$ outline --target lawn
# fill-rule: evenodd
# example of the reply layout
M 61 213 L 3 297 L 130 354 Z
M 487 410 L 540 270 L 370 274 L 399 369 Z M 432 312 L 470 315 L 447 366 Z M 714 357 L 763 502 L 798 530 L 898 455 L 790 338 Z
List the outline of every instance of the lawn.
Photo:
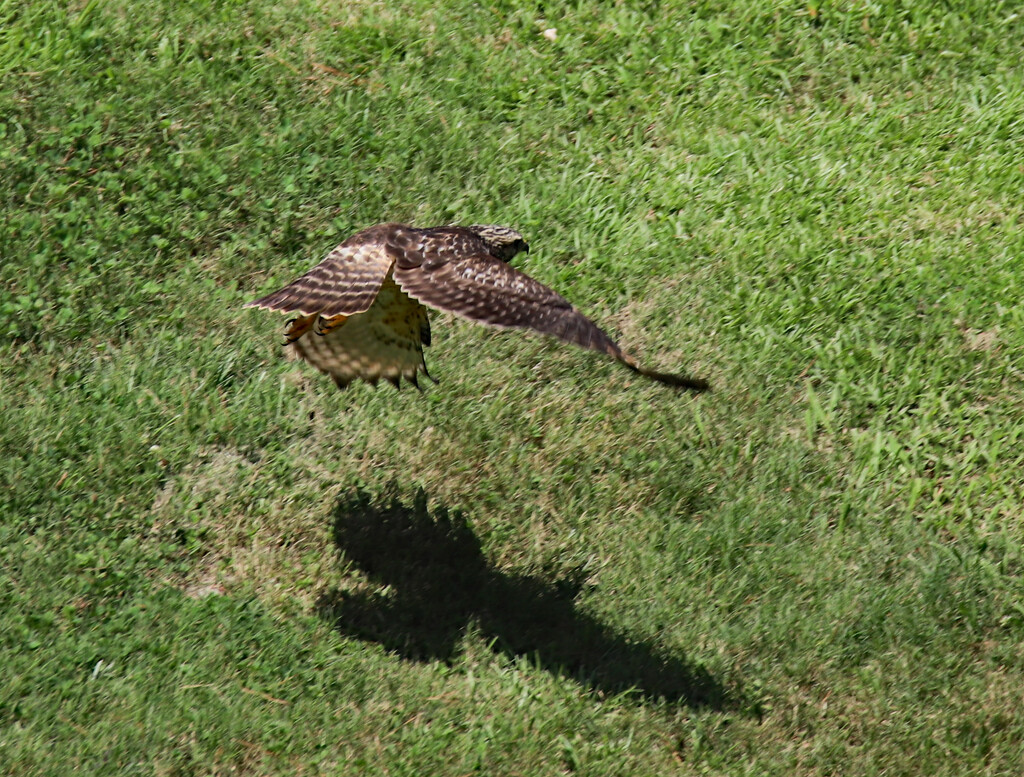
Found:
M 1020 775 L 1024 759 L 1024 124 L 1023 15 L 1013 2 L 627 3 L 228 1 L 0 2 L 0 772 L 15 775 L 532 775 Z M 603 357 L 523 333 L 495 331 L 437 314 L 427 364 L 441 383 L 422 392 L 356 384 L 345 392 L 280 348 L 285 318 L 241 306 L 304 272 L 351 232 L 379 222 L 509 224 L 532 244 L 514 264 L 563 293 L 650 367 L 707 377 L 714 391 L 696 397 L 645 381 Z

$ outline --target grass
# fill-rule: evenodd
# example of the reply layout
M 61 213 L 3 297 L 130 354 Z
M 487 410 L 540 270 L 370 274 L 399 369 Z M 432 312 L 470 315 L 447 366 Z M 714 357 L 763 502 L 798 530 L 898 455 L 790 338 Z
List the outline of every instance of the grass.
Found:
M 1022 525 L 1024 513 L 1024 346 L 1020 43 L 1024 20 L 1012 3 L 685 4 L 216 2 L 0 3 L 0 330 L 4 331 L 0 439 L 0 769 L 10 774 L 486 774 L 1017 775 L 1024 759 Z M 343 394 L 314 371 L 281 358 L 279 320 L 240 305 L 309 267 L 347 234 L 382 220 L 511 224 L 534 249 L 518 264 L 568 296 L 650 365 L 709 377 L 715 393 L 689 398 L 646 383 L 596 356 L 521 335 L 495 333 L 441 316 L 427 360 L 442 382 L 424 395 L 358 386 Z

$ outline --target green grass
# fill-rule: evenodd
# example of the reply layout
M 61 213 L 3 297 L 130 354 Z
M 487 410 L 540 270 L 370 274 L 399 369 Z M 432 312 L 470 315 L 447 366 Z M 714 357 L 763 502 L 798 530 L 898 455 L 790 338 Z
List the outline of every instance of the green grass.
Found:
M 10 774 L 686 775 L 1018 775 L 1024 758 L 1024 357 L 1024 156 L 1023 14 L 1004 2 L 628 3 L 128 2 L 0 2 L 0 568 L 0 770 Z M 422 394 L 358 386 L 342 394 L 314 370 L 283 359 L 280 319 L 240 305 L 310 267 L 351 231 L 382 221 L 506 223 L 523 231 L 533 250 L 516 264 L 564 293 L 651 366 L 707 376 L 715 392 L 692 398 L 646 383 L 595 355 L 438 316 L 428 362 L 441 383 Z

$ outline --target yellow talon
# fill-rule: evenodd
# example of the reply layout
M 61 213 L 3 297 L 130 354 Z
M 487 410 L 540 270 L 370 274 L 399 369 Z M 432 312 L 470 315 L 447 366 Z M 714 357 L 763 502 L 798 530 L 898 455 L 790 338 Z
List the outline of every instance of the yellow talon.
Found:
M 286 344 L 292 344 L 310 330 L 318 317 L 316 313 L 309 316 L 301 316 L 291 320 L 288 328 L 285 334 Z

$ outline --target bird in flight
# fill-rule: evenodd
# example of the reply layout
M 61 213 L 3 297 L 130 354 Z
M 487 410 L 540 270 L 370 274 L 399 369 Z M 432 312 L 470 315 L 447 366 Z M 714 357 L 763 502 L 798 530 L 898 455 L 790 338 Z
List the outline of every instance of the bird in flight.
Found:
M 387 222 L 360 231 L 336 247 L 311 271 L 279 290 L 244 306 L 295 314 L 285 334 L 286 343 L 343 389 L 358 377 L 375 385 L 382 377 L 399 388 L 402 377 L 417 386 L 420 371 L 429 378 L 422 350 L 432 341 L 426 306 L 494 327 L 530 329 L 612 357 L 634 372 L 667 386 L 699 392 L 709 389 L 706 380 L 649 370 L 623 351 L 611 338 L 560 295 L 507 263 L 512 257 L 530 248 L 517 230 L 495 225 L 449 226 L 422 228 Z

